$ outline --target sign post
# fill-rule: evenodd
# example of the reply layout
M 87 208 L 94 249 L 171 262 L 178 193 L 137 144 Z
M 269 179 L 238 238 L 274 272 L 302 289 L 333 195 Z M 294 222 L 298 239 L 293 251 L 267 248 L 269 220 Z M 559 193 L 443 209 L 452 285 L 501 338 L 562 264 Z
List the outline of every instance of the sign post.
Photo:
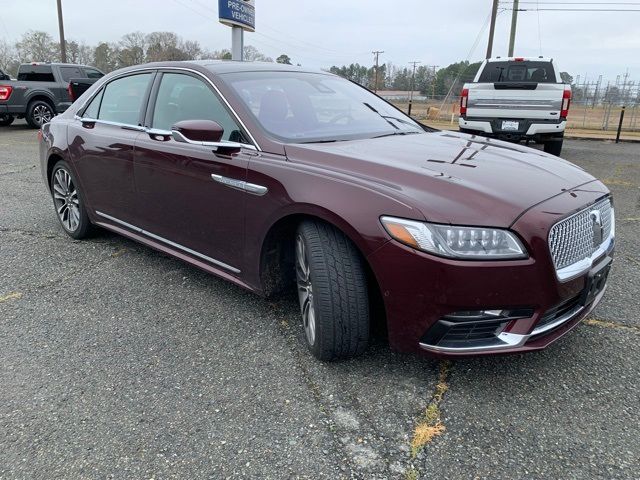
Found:
M 232 27 L 232 60 L 239 61 L 243 61 L 244 35 L 244 31 L 255 32 L 255 0 L 219 0 L 219 21 L 224 24 Z

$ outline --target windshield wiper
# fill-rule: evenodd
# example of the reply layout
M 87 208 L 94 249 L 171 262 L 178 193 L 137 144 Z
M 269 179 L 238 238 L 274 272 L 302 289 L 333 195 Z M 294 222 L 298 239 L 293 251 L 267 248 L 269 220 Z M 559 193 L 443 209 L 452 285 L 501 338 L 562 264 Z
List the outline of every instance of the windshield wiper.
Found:
M 397 132 L 393 132 L 376 136 L 371 138 L 381 138 L 391 136 L 402 136 L 414 134 L 418 134 L 421 132 L 415 131 L 395 131 Z
M 366 107 L 367 107 L 382 118 L 394 128 L 394 129 L 399 130 L 399 126 L 398 128 L 394 123 L 390 121 L 388 117 L 382 114 L 372 106 L 369 104 L 365 102 L 363 102 Z

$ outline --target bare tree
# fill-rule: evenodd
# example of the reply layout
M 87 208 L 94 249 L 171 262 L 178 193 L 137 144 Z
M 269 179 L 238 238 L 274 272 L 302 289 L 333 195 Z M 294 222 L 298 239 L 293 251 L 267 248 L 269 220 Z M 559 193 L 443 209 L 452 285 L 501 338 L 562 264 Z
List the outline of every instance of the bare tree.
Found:
M 256 47 L 249 45 L 244 47 L 244 60 L 250 62 L 254 61 L 273 62 L 273 59 L 261 53 Z
M 119 43 L 118 67 L 122 67 L 144 63 L 147 46 L 146 36 L 140 31 L 127 34 L 122 37 Z
M 15 76 L 17 73 L 17 69 L 19 62 L 17 57 L 17 53 L 14 47 L 5 40 L 0 40 L 0 69 L 6 73 Z
M 48 33 L 41 31 L 29 31 L 24 34 L 19 42 L 15 45 L 20 62 L 53 62 L 59 60 L 59 46 Z

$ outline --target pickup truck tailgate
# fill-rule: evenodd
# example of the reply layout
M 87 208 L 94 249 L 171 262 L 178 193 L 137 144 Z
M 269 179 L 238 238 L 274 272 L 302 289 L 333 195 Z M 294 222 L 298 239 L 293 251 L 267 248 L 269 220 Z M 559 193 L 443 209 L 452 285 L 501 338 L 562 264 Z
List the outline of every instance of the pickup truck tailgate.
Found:
M 538 119 L 559 119 L 563 100 L 564 87 L 562 84 L 542 83 L 533 84 L 529 83 L 473 83 L 467 85 L 469 91 L 467 111 L 467 118 L 475 117 Z

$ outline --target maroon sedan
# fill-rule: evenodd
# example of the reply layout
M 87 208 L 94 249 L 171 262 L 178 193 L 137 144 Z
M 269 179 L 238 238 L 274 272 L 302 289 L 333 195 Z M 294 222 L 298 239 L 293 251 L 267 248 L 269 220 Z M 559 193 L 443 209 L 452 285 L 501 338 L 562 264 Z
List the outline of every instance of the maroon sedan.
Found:
M 84 238 L 97 225 L 181 259 L 259 294 L 270 295 L 296 285 L 306 340 L 312 353 L 322 361 L 361 354 L 367 346 L 372 318 L 384 318 L 391 346 L 399 350 L 455 356 L 540 350 L 576 326 L 603 297 L 612 260 L 614 241 L 614 209 L 608 188 L 580 168 L 539 151 L 481 137 L 437 131 L 421 125 L 366 89 L 331 74 L 272 64 L 222 62 L 154 63 L 120 70 L 101 79 L 62 114 L 41 129 L 41 168 L 62 227 L 74 239 Z

